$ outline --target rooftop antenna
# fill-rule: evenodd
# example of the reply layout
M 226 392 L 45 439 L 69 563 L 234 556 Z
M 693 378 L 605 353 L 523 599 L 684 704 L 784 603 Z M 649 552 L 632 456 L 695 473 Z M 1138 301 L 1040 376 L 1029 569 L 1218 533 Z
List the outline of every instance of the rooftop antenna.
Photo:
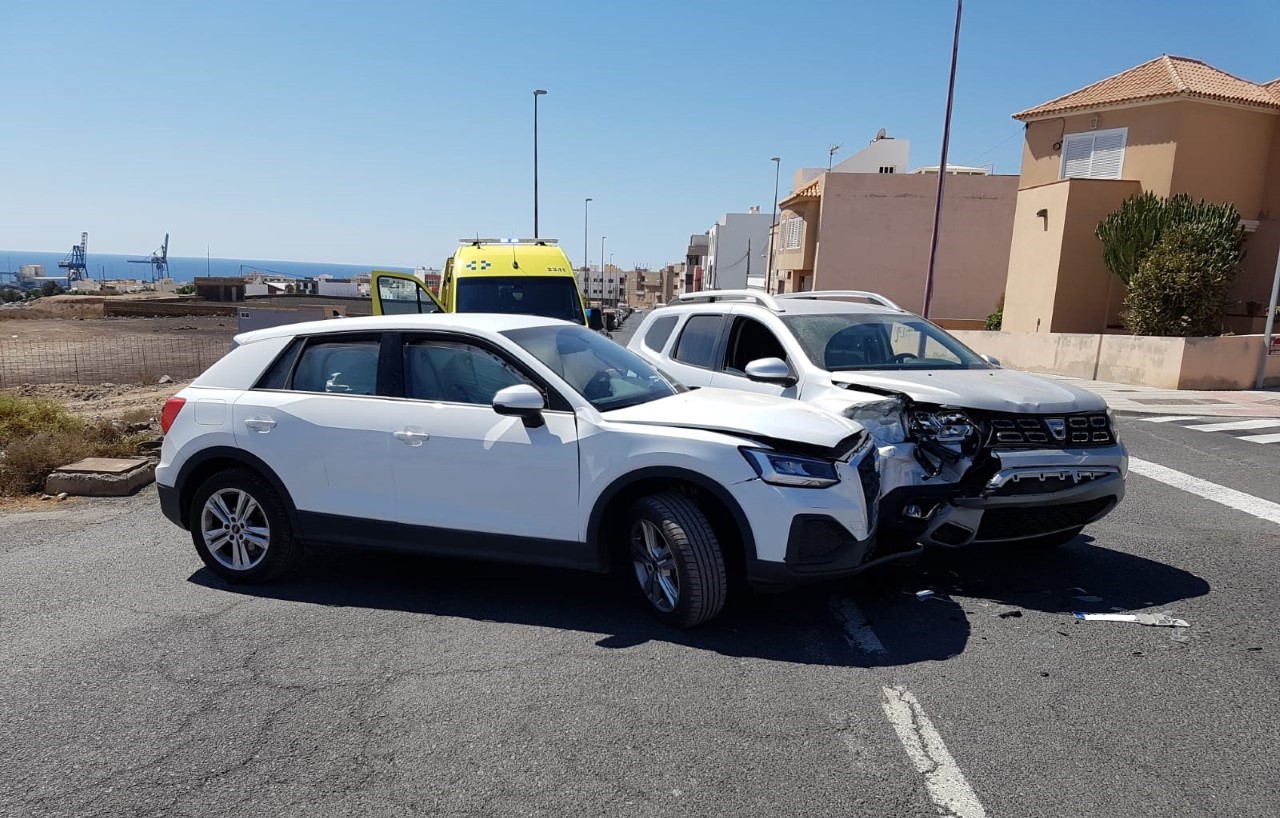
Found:
M 877 133 L 875 138 L 873 142 L 882 140 L 887 138 L 887 130 L 884 128 L 880 128 Z
M 829 155 L 828 170 L 830 170 L 832 166 L 834 156 L 842 146 L 841 144 L 832 144 L 829 149 Z

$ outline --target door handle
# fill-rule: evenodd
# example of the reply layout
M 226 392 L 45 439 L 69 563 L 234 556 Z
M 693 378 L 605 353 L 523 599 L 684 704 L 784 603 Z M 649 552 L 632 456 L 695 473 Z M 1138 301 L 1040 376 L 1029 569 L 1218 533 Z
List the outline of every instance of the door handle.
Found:
M 266 433 L 272 430 L 278 424 L 273 419 L 267 418 L 248 418 L 244 420 L 245 426 L 260 433 Z
M 430 434 L 426 432 L 410 429 L 403 429 L 393 433 L 393 437 L 411 446 L 421 446 L 423 442 L 430 438 Z

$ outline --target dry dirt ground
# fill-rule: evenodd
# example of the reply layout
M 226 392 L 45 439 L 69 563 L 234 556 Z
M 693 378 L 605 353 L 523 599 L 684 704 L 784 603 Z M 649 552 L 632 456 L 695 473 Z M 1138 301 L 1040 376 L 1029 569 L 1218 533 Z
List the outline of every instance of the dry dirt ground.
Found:
M 135 318 L 131 317 L 83 318 L 25 318 L 16 320 L 5 311 L 0 311 L 0 340 L 27 341 L 93 341 L 97 342 L 137 338 L 146 339 L 169 336 L 182 339 L 194 337 L 230 342 L 237 330 L 237 321 L 234 317 L 220 316 L 192 316 Z
M 187 380 L 159 385 L 117 384 L 86 385 L 70 384 L 28 384 L 0 391 L 9 394 L 53 400 L 62 404 L 75 413 L 83 416 L 138 421 L 159 417 L 166 400 L 188 384 Z

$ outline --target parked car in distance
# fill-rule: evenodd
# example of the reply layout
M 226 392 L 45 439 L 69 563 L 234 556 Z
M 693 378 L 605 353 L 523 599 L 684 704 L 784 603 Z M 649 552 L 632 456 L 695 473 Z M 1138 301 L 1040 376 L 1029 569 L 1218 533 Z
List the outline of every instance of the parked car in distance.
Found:
M 690 387 L 718 387 L 793 398 L 863 423 L 877 440 L 882 458 L 881 539 L 950 546 L 999 541 L 1051 548 L 1070 541 L 1088 524 L 1108 514 L 1123 499 L 1128 460 L 1104 400 L 1067 383 L 1000 368 L 997 362 L 974 353 L 949 333 L 878 295 L 859 291 L 813 292 L 771 296 L 759 290 L 691 292 L 645 315 L 628 347 Z
M 400 547 L 425 553 L 606 571 L 624 565 L 658 617 L 677 627 L 691 627 L 715 615 L 724 603 L 731 574 L 758 584 L 788 583 L 855 574 L 873 561 L 878 472 L 876 447 L 860 424 L 794 401 L 717 389 L 688 391 L 625 348 L 580 325 L 534 316 L 437 313 L 294 324 L 240 335 L 234 349 L 166 403 L 161 420 L 165 435 L 157 477 L 161 509 L 170 520 L 190 532 L 198 554 L 211 571 L 231 582 L 263 582 L 281 575 L 300 557 L 299 543 Z

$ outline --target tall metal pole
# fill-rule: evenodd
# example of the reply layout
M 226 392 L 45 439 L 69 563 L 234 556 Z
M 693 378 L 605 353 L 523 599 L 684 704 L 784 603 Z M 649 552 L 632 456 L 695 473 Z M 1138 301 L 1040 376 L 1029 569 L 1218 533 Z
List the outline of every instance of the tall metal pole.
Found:
M 588 204 L 594 200 L 588 196 L 584 201 L 584 244 L 583 267 L 583 272 L 589 283 L 588 235 Z
M 775 187 L 769 240 L 765 292 L 773 293 L 772 278 L 774 259 L 775 235 L 778 225 L 778 200 L 780 169 L 780 157 L 771 157 L 771 161 L 775 163 Z
M 1277 308 L 1280 297 L 1280 255 L 1278 255 L 1269 305 L 1263 337 L 1263 349 L 1259 364 L 1255 386 L 1259 389 L 1263 388 L 1274 328 Z
M 607 237 L 602 235 L 601 240 L 601 275 L 600 282 L 601 292 L 600 299 L 603 306 L 604 292 L 604 284 L 606 272 L 606 266 L 605 245 Z
M 538 89 L 533 91 L 534 105 L 534 233 L 533 237 L 537 239 L 540 235 L 539 230 L 538 173 L 538 97 L 547 94 L 546 90 Z
M 922 315 L 926 320 L 929 316 L 932 298 L 939 229 L 947 167 L 950 125 L 951 121 L 962 11 L 962 0 L 957 0 L 957 6 L 947 101 L 938 178 L 938 182 L 924 295 Z

